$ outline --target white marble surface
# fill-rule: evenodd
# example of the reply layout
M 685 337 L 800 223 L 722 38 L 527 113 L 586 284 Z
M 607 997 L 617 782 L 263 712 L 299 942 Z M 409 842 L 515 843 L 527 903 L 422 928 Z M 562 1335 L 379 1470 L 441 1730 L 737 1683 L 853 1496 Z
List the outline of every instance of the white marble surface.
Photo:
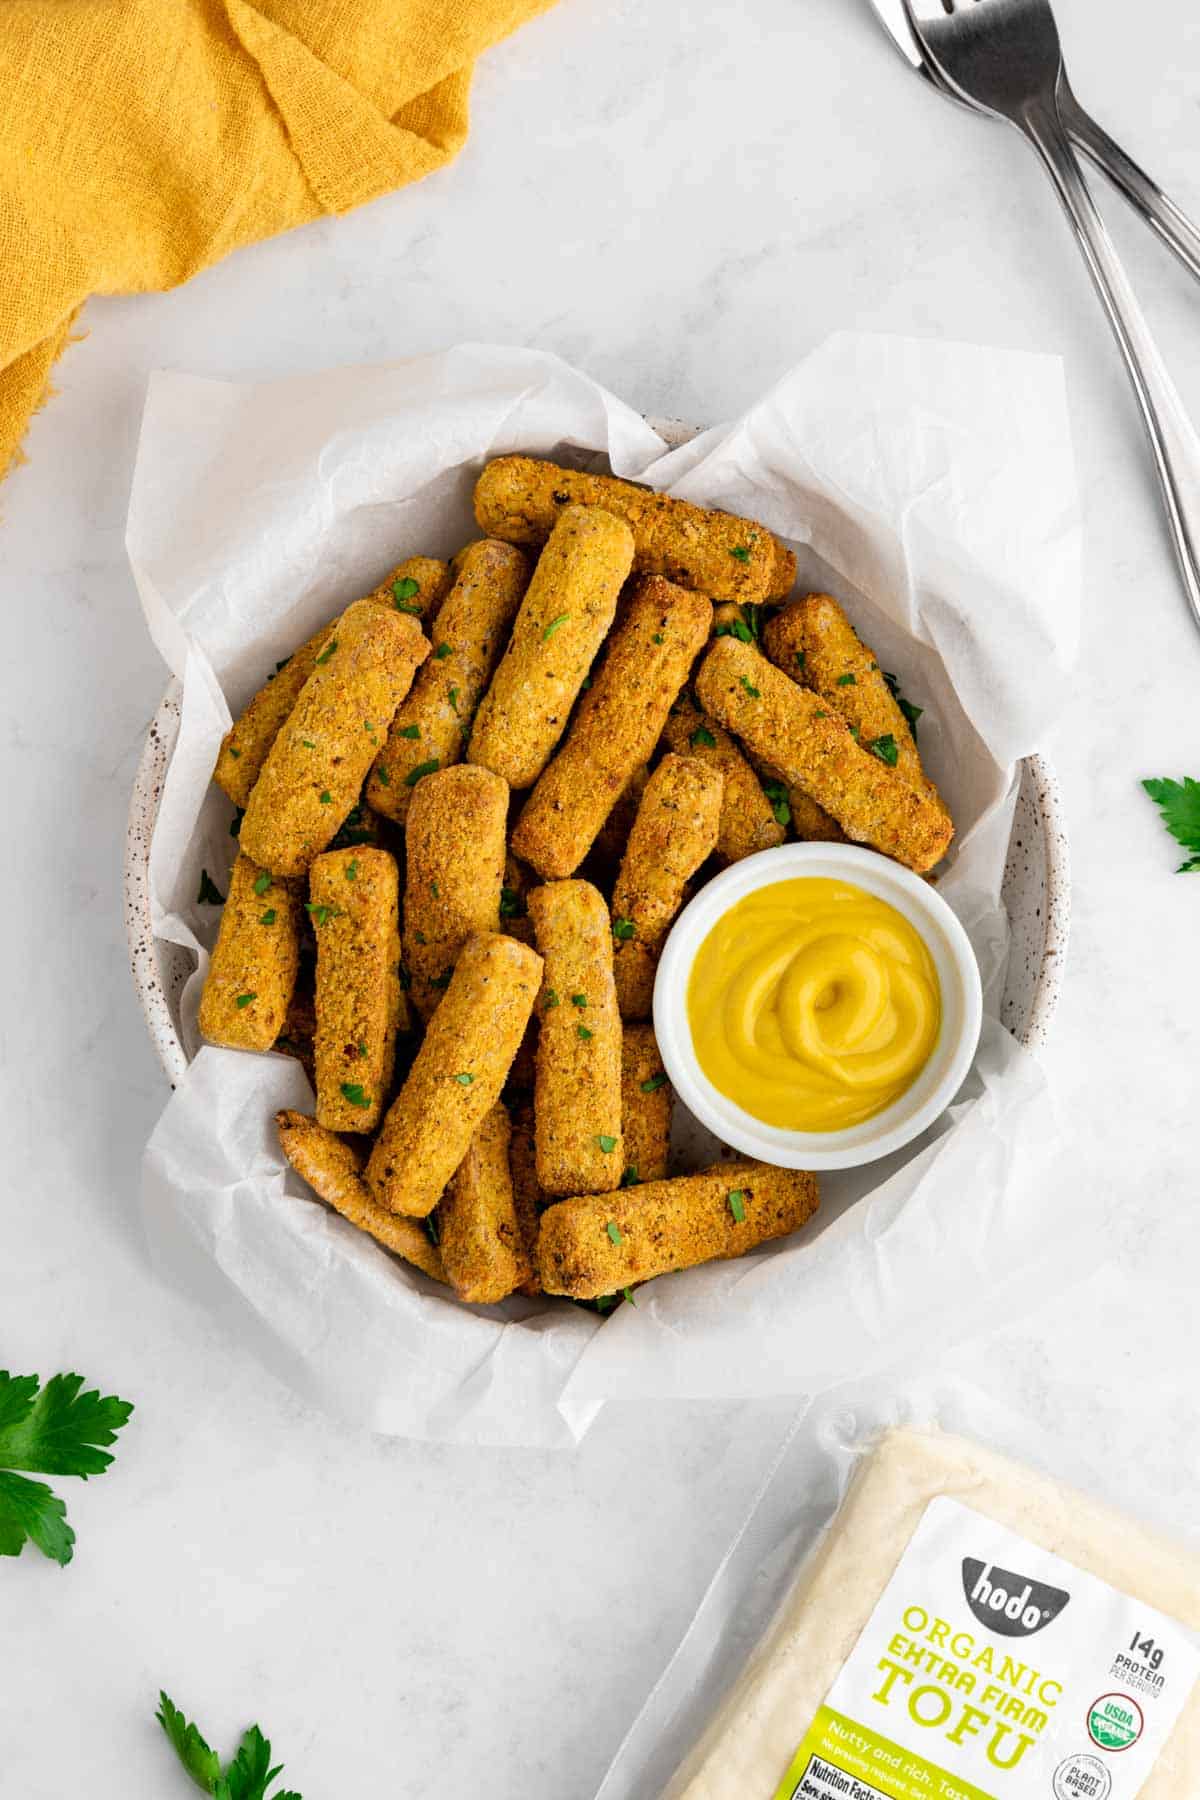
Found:
M 832 328 L 846 324 L 1056 351 L 1066 357 L 1086 504 L 1089 568 L 1084 657 L 1064 728 L 1048 748 L 1065 782 L 1074 848 L 1075 924 L 1067 991 L 1049 1052 L 1077 1179 L 1095 1199 L 1080 1287 L 997 1336 L 930 1350 L 1050 1424 L 1066 1467 L 1104 1443 L 1109 1492 L 1195 1539 L 1200 1453 L 1195 1278 L 1200 1242 L 1195 1127 L 1200 1020 L 1199 881 L 1183 879 L 1137 778 L 1200 771 L 1200 643 L 1180 596 L 1130 396 L 1054 204 L 1017 140 L 923 95 L 853 0 L 777 0 L 652 9 L 624 0 L 568 0 L 488 58 L 477 81 L 473 138 L 459 162 L 421 187 L 237 256 L 174 295 L 91 302 L 85 339 L 59 366 L 60 397 L 34 423 L 27 464 L 0 492 L 0 556 L 11 638 L 0 668 L 10 853 L 4 907 L 5 1254 L 0 1264 L 0 1360 L 20 1371 L 73 1367 L 139 1403 L 112 1474 L 67 1494 L 80 1548 L 66 1574 L 30 1553 L 0 1569 L 0 1738 L 5 1792 L 34 1800 L 185 1792 L 150 1719 L 162 1684 L 225 1745 L 259 1716 L 307 1800 L 486 1791 L 492 1800 L 588 1800 L 633 1710 L 661 1667 L 784 1428 L 790 1407 L 610 1410 L 575 1455 L 486 1454 L 377 1442 L 335 1429 L 223 1342 L 212 1321 L 161 1288 L 147 1268 L 136 1211 L 137 1158 L 165 1093 L 131 993 L 121 932 L 120 859 L 126 797 L 144 728 L 163 683 L 122 557 L 123 520 L 145 376 L 156 365 L 246 377 L 395 357 L 476 337 L 557 349 L 647 411 L 707 420 L 734 412 Z M 1058 0 L 1081 95 L 1200 214 L 1200 24 L 1184 0 L 1143 0 L 1131 38 L 1117 9 Z M 1187 397 L 1200 414 L 1200 296 L 1159 249 L 1119 215 L 1113 220 Z

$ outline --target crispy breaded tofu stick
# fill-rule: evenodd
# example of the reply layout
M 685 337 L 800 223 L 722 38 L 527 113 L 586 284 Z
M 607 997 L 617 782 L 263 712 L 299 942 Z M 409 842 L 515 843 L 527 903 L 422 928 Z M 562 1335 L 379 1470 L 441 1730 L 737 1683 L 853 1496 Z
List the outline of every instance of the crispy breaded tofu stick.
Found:
M 404 962 L 412 977 L 411 998 L 422 1018 L 429 1018 L 439 1004 L 462 946 L 475 933 L 498 933 L 505 862 L 505 838 L 509 791 L 504 781 L 487 770 L 470 765 L 458 765 L 429 775 L 416 789 L 408 818 L 404 928 Z
M 611 927 L 608 909 L 600 893 L 584 880 L 549 883 L 530 894 L 529 907 L 544 964 L 535 1083 L 536 1164 L 539 1183 L 547 1194 L 601 1193 L 617 1187 L 624 1169 L 621 1124 L 621 1025 L 614 984 Z
M 672 498 L 640 484 L 608 476 L 586 474 L 516 454 L 496 459 L 483 470 L 475 489 L 476 516 L 482 530 L 524 545 L 547 539 L 563 509 L 573 504 L 601 508 L 626 522 L 634 535 L 636 571 L 660 575 L 711 597 L 763 601 L 776 583 L 777 547 L 773 534 L 755 521 Z
M 605 820 L 597 836 L 592 849 L 590 865 L 599 869 L 604 877 L 597 885 L 608 886 L 615 877 L 650 772 L 648 764 L 643 764 L 635 770 Z
M 521 1285 L 521 1291 L 531 1296 L 542 1291 L 534 1266 L 539 1219 L 546 1198 L 537 1180 L 534 1108 L 531 1100 L 523 1100 L 510 1113 L 511 1131 L 509 1149 L 509 1163 L 514 1202 L 521 1242 L 529 1262 L 530 1272 Z
M 495 1104 L 518 1048 L 540 986 L 543 959 L 532 949 L 502 935 L 479 935 L 464 945 L 442 1003 L 433 1017 L 403 1087 L 387 1113 L 366 1169 L 374 1198 L 394 1211 L 422 1218 L 432 1212 L 488 1110 Z
M 668 753 L 648 779 L 613 892 L 613 930 L 617 945 L 613 968 L 622 1019 L 644 1019 L 650 1016 L 657 963 L 663 939 L 682 904 L 687 883 L 715 848 L 719 833 L 724 780 L 721 770 L 694 758 Z
M 775 602 L 785 599 L 790 593 L 795 583 L 797 575 L 797 560 L 794 552 L 776 538 L 775 542 L 776 554 L 770 587 L 767 596 L 768 601 Z
M 301 885 L 273 877 L 242 851 L 236 859 L 199 1007 L 199 1029 L 205 1040 L 228 1047 L 258 1051 L 269 1051 L 282 1029 L 298 976 L 303 911 Z
M 839 604 L 828 595 L 815 594 L 790 602 L 765 627 L 764 644 L 771 661 L 796 682 L 822 695 L 856 730 L 863 746 L 878 742 L 895 747 L 895 769 L 913 785 L 933 791 L 923 769 L 910 726 L 891 690 L 872 650 L 860 640 Z
M 712 609 L 706 597 L 678 587 L 658 575 L 640 578 L 625 604 L 590 689 L 584 695 L 564 743 L 544 772 L 525 805 L 512 836 L 512 849 L 546 879 L 566 878 L 578 868 L 623 790 L 654 750 L 669 711 L 707 637 Z
M 747 856 L 784 842 L 787 830 L 779 824 L 760 781 L 736 743 L 716 721 L 701 711 L 689 694 L 683 694 L 672 709 L 664 727 L 663 741 L 675 753 L 695 759 L 720 771 L 725 781 L 716 850 L 721 862 L 728 866 Z
M 622 1184 L 658 1181 L 667 1177 L 674 1095 L 662 1062 L 652 1026 L 635 1023 L 624 1025 L 622 1049 L 622 1120 L 625 1168 Z
M 430 1240 L 422 1223 L 394 1214 L 376 1203 L 363 1175 L 366 1151 L 352 1146 L 305 1114 L 283 1109 L 275 1115 L 282 1149 L 289 1163 L 320 1197 L 351 1223 L 440 1283 L 448 1282 L 440 1252 Z
M 559 520 L 540 557 L 514 624 L 511 639 L 476 716 L 467 758 L 500 774 L 515 789 L 530 787 L 539 778 L 566 727 L 570 711 L 614 617 L 618 595 L 632 564 L 632 537 L 626 525 L 603 511 L 569 506 Z
M 245 808 L 270 748 L 315 665 L 317 657 L 338 623 L 336 619 L 326 623 L 282 664 L 255 695 L 225 737 L 212 778 L 236 805 Z M 366 598 L 373 603 L 423 617 L 433 610 L 450 584 L 447 564 L 432 558 L 414 557 L 403 562 Z
M 510 545 L 487 539 L 469 544 L 455 561 L 454 582 L 432 625 L 433 652 L 414 680 L 411 692 L 396 713 L 386 741 L 375 760 L 367 784 L 367 798 L 376 809 L 398 823 L 405 823 L 416 784 L 426 775 L 461 761 L 472 717 L 502 651 L 529 580 L 530 566 L 524 554 Z
M 727 637 L 714 645 L 703 661 L 696 684 L 699 702 L 790 785 L 801 787 L 836 819 L 850 840 L 870 845 L 922 874 L 934 866 L 945 852 L 954 830 L 940 803 L 912 787 L 896 770 L 856 742 L 846 722 L 815 694 L 798 687 L 753 648 Z
M 430 646 L 413 617 L 360 600 L 345 612 L 319 654 L 313 670 L 273 744 L 248 803 L 241 828 L 241 846 L 264 867 L 279 875 L 301 875 L 328 845 L 357 803 L 369 765 Z
M 797 838 L 802 841 L 845 842 L 845 834 L 835 820 L 801 788 L 784 784 L 792 824 Z
M 696 1174 L 627 1188 L 612 1196 L 575 1197 L 552 1206 L 542 1215 L 536 1264 L 545 1292 L 595 1299 L 670 1271 L 717 1259 L 736 1258 L 762 1242 L 797 1231 L 819 1206 L 816 1176 L 747 1160 L 725 1162 Z
M 529 1281 L 533 1271 L 517 1219 L 509 1160 L 510 1121 L 504 1106 L 497 1102 L 484 1117 L 438 1208 L 441 1252 L 446 1272 L 460 1299 L 477 1304 L 497 1303 Z
M 407 1026 L 407 1005 L 400 985 L 399 880 L 396 862 L 386 851 L 366 846 L 328 852 L 315 860 L 310 875 L 309 915 L 313 923 L 317 947 L 314 1052 L 318 1122 L 332 1131 L 369 1132 L 376 1128 L 388 1097 L 394 1068 L 396 1031 Z

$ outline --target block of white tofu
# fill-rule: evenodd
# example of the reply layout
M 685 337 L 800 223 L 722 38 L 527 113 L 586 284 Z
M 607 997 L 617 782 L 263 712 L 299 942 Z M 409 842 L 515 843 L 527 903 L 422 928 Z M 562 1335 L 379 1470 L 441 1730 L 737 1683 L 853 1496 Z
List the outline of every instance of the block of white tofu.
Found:
M 1170 1545 L 1122 1515 L 989 1449 L 934 1430 L 900 1428 L 887 1433 L 861 1466 L 827 1535 L 802 1569 L 768 1632 L 699 1742 L 666 1791 L 664 1800 L 775 1800 L 779 1793 L 827 1793 L 822 1772 L 793 1786 L 797 1753 L 820 1709 L 839 1702 L 835 1686 L 869 1624 L 876 1631 L 883 1600 L 916 1532 L 926 1529 L 933 1501 L 949 1501 L 989 1520 L 1130 1599 L 1134 1612 L 1158 1613 L 1178 1641 L 1167 1664 L 1176 1690 L 1159 1708 L 1161 1740 L 1151 1768 L 1132 1787 L 1133 1764 L 1102 1743 L 1105 1686 L 1151 1695 L 1131 1712 L 1152 1719 L 1159 1664 L 1140 1666 L 1136 1628 L 1121 1673 L 1077 1708 L 1068 1684 L 1063 1724 L 1072 1735 L 1071 1755 L 1038 1764 L 1036 1787 L 1027 1773 L 997 1778 L 996 1787 L 1006 1796 L 1094 1793 L 1115 1800 L 1196 1800 L 1200 1793 L 1200 1684 L 1195 1680 L 1200 1619 L 1200 1558 Z M 970 1617 L 966 1571 L 954 1570 L 966 1632 L 960 1640 L 923 1621 L 919 1585 L 902 1579 L 896 1601 L 893 1657 L 911 1668 L 931 1639 L 964 1659 L 991 1635 Z M 1061 1675 L 1051 1635 L 1022 1639 L 1022 1624 L 1005 1625 L 1003 1614 L 992 1640 L 998 1668 L 1002 1651 Z M 872 1699 L 912 1694 L 911 1676 L 899 1671 L 891 1680 L 884 1674 Z M 1067 1580 L 1061 1585 L 1075 1589 L 1074 1631 L 1081 1629 L 1084 1583 Z M 873 1725 L 897 1716 L 896 1708 L 872 1716 Z M 983 1708 L 987 1691 L 981 1684 L 971 1696 Z M 872 1673 L 886 1661 L 871 1647 Z M 1079 1769 L 1074 1774 L 1075 1737 L 1080 1740 Z M 949 1750 L 937 1760 L 955 1769 Z M 1089 1715 L 1099 1735 L 1089 1739 Z M 1067 1594 L 1057 1600 L 1070 1613 Z

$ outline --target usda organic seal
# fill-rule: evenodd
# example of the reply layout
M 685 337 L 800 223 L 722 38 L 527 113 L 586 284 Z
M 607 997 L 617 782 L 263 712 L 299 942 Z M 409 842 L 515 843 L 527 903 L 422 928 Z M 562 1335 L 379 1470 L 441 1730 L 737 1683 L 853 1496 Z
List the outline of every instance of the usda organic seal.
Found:
M 1107 1800 L 1112 1791 L 1112 1781 L 1109 1772 L 1098 1758 L 1089 1754 L 1076 1753 L 1064 1760 L 1055 1771 L 1053 1779 L 1053 1792 L 1056 1800 Z
M 1106 1751 L 1119 1752 L 1129 1748 L 1141 1735 L 1144 1728 L 1144 1717 L 1136 1701 L 1123 1693 L 1109 1693 L 1102 1696 L 1093 1703 L 1088 1715 L 1088 1732 L 1093 1742 Z

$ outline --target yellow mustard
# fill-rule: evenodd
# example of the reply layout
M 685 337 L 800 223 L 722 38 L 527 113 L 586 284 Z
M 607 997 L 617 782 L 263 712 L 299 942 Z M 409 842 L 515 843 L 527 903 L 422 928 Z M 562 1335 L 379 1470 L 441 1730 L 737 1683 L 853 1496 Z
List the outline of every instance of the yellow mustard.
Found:
M 829 1132 L 860 1123 L 885 1109 L 912 1085 L 933 1052 L 940 1030 L 941 1000 L 937 972 L 922 937 L 895 908 L 850 883 L 824 878 L 797 878 L 762 887 L 735 904 L 712 929 L 700 947 L 689 980 L 687 1006 L 694 1047 L 703 1072 L 721 1093 L 761 1121 L 791 1130 Z

